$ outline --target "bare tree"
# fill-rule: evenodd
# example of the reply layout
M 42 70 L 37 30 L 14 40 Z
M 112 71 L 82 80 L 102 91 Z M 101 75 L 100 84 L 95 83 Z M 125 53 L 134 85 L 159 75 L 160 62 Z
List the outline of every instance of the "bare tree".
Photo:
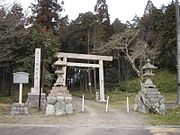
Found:
M 136 73 L 137 75 L 140 79 L 140 83 L 142 83 L 143 79 L 143 77 L 141 69 L 143 65 L 144 64 L 146 63 L 146 59 L 149 58 L 153 58 L 153 60 L 158 53 L 158 48 L 150 48 L 146 42 L 142 40 L 140 40 L 139 36 L 140 30 L 131 28 L 127 28 L 124 32 L 113 35 L 110 39 L 109 42 L 106 43 L 96 50 L 97 52 L 106 53 L 111 53 L 113 49 L 114 50 L 118 49 L 123 52 L 127 59 L 131 65 L 131 66 Z
M 13 42 L 13 38 L 15 37 L 19 39 L 27 35 L 27 33 L 24 27 L 24 23 L 22 9 L 21 5 L 15 3 L 11 6 L 11 10 L 8 10 L 6 7 L 1 5 L 0 10 L 0 47 L 1 51 L 0 56 L 0 62 L 3 61 L 11 60 L 13 57 L 12 52 Z

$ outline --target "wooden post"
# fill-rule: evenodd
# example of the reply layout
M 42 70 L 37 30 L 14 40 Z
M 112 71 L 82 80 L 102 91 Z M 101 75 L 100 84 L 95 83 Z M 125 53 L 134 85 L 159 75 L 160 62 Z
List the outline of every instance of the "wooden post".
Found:
M 105 113 L 106 112 L 108 111 L 109 101 L 109 96 L 107 96 L 106 109 Z
M 127 98 L 127 104 L 126 109 L 127 107 L 127 113 L 129 113 L 129 100 L 127 95 L 126 100 Z
M 99 60 L 99 81 L 100 95 L 100 101 L 105 101 L 104 96 L 104 73 L 103 64 L 103 60 Z

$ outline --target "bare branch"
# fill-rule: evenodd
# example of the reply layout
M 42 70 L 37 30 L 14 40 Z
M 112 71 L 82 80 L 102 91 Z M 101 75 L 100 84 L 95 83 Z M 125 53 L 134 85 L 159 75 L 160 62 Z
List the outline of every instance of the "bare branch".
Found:
M 153 55 L 154 58 L 157 54 L 157 52 L 155 48 L 150 48 L 147 43 L 139 39 L 138 38 L 138 33 L 139 35 L 140 31 L 135 29 L 130 28 L 132 29 L 127 28 L 123 33 L 120 33 L 113 35 L 108 43 L 104 43 L 104 45 L 98 48 L 96 51 L 100 52 L 101 54 L 104 53 L 111 52 L 114 50 L 119 49 L 124 53 L 131 65 L 133 69 L 140 78 L 142 79 L 142 75 L 141 70 L 142 64 L 146 62 L 146 60 L 149 56 L 150 59 Z M 140 61 L 140 65 L 137 65 L 135 61 Z

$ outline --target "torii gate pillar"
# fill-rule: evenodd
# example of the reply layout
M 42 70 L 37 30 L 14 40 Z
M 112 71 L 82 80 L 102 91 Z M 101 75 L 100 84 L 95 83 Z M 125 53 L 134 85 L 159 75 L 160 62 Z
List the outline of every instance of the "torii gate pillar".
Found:
M 105 101 L 105 99 L 104 94 L 105 96 L 104 89 L 104 73 L 103 64 L 103 60 L 99 60 L 99 81 L 100 95 L 100 101 L 103 101 L 101 102 Z

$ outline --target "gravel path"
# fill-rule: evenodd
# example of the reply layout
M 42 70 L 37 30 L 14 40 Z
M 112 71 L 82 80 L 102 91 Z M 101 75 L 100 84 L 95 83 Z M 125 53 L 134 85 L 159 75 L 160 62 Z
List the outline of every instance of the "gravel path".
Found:
M 81 112 L 81 99 L 79 98 L 74 97 L 73 99 L 74 113 L 73 115 L 57 116 L 45 116 L 44 112 L 32 111 L 31 115 L 23 116 L 4 115 L 0 115 L 0 123 L 22 124 L 47 124 L 68 125 L 89 126 L 143 126 L 147 125 L 144 118 L 144 115 L 139 114 L 135 112 L 130 112 L 128 115 L 125 111 L 125 108 L 116 106 L 111 106 L 111 103 L 109 109 L 109 110 L 106 114 L 105 109 L 105 103 L 101 103 L 94 101 L 85 100 L 85 112 Z

